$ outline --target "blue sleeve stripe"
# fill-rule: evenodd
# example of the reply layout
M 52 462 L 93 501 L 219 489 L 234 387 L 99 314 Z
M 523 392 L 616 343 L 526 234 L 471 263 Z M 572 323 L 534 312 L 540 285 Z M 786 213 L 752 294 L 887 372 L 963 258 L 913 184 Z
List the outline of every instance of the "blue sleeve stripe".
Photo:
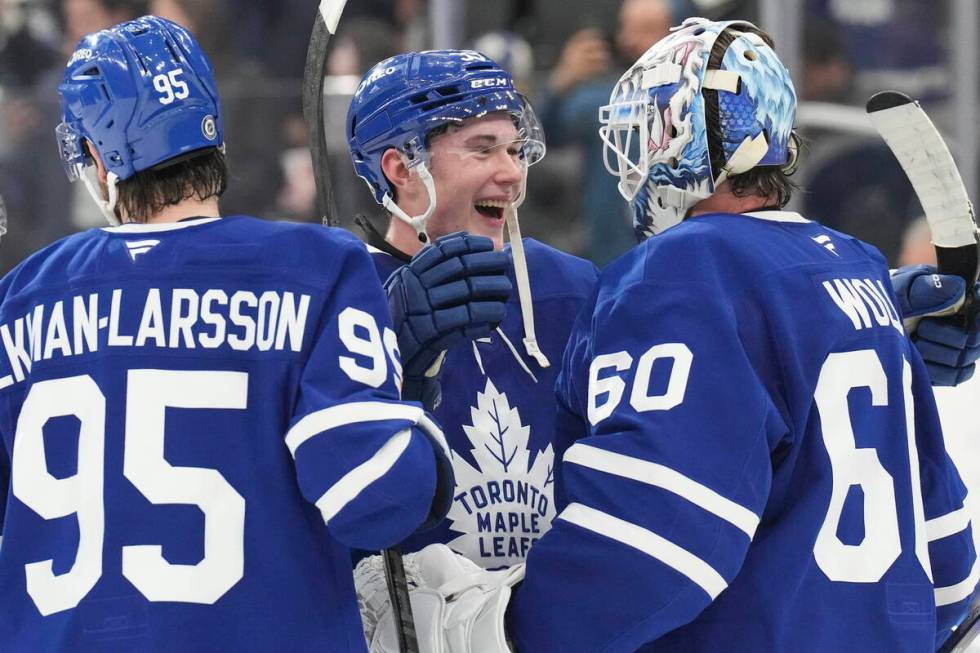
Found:
M 571 503 L 557 518 L 617 541 L 654 558 L 683 575 L 699 586 L 713 601 L 727 586 L 727 582 L 716 570 L 703 560 L 672 542 L 642 527 L 582 504 Z
M 298 447 L 309 439 L 326 431 L 350 424 L 392 420 L 406 420 L 414 424 L 418 423 L 423 415 L 423 410 L 419 407 L 408 404 L 367 401 L 345 403 L 316 411 L 305 416 L 296 423 L 288 432 L 285 439 L 286 444 L 294 458 Z
M 966 579 L 952 586 L 940 587 L 935 587 L 935 602 L 937 607 L 953 604 L 968 598 L 974 591 L 980 579 L 980 559 L 975 560 L 970 572 Z
M 929 542 L 948 537 L 961 532 L 967 528 L 970 524 L 971 520 L 969 511 L 965 507 L 960 509 L 933 519 L 927 520 L 926 525 L 927 538 Z
M 758 526 L 760 519 L 756 514 L 741 505 L 722 496 L 713 490 L 668 467 L 638 458 L 579 443 L 568 449 L 563 459 L 565 463 L 573 463 L 602 472 L 634 480 L 664 489 L 731 523 L 752 538 Z
M 372 483 L 386 474 L 394 465 L 407 448 L 412 438 L 412 429 L 408 427 L 391 438 L 369 459 L 348 472 L 329 488 L 314 504 L 320 510 L 324 520 L 328 524 L 331 519 Z

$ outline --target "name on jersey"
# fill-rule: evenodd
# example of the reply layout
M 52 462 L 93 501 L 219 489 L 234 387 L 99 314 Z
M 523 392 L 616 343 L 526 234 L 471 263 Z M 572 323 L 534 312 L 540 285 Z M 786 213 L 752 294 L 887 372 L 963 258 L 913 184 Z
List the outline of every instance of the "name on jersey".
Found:
M 152 288 L 147 291 L 126 291 L 118 289 L 100 294 L 79 295 L 49 304 L 39 304 L 24 315 L 0 325 L 0 339 L 11 373 L 0 378 L 0 389 L 24 380 L 34 362 L 97 352 L 104 348 L 213 349 L 225 346 L 238 351 L 301 351 L 310 302 L 310 295 L 275 291 L 256 292 L 241 290 L 229 293 L 220 289 L 209 289 L 203 292 L 191 289 L 163 290 Z
M 855 330 L 860 330 L 878 327 L 892 327 L 904 334 L 904 329 L 899 313 L 891 301 L 888 293 L 880 280 L 860 279 L 853 278 L 849 279 L 836 278 L 823 281 L 822 285 L 839 310 L 847 317 Z

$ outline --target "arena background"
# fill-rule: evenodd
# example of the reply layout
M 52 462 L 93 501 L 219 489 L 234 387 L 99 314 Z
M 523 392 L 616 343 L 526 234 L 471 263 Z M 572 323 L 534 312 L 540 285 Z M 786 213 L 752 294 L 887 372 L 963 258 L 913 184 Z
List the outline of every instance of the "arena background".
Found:
M 866 119 L 863 104 L 874 91 L 894 88 L 919 98 L 944 132 L 973 199 L 980 197 L 980 46 L 980 3 L 973 0 L 402 0 L 349 0 L 329 58 L 325 117 L 340 224 L 353 229 L 353 215 L 362 212 L 381 224 L 384 219 L 362 182 L 353 175 L 344 140 L 343 123 L 350 95 L 365 69 L 400 50 L 473 46 L 508 67 L 541 116 L 548 141 L 548 156 L 531 170 L 528 200 L 521 211 L 523 233 L 604 264 L 631 245 L 631 231 L 623 202 L 615 195 L 615 181 L 602 168 L 595 109 L 606 100 L 613 83 L 639 53 L 688 15 L 749 19 L 770 32 L 795 81 L 800 102 L 798 125 L 807 142 L 796 178 L 802 187 L 790 207 L 835 228 L 852 233 L 878 246 L 893 265 L 930 261 L 929 233 L 909 183 Z M 53 137 L 60 111 L 55 90 L 67 59 L 81 35 L 148 12 L 183 22 L 198 38 L 214 62 L 224 107 L 232 188 L 221 203 L 224 214 L 249 213 L 272 219 L 316 221 L 313 181 L 300 96 L 307 41 L 318 4 L 317 0 L 0 0 L 0 188 L 9 212 L 8 231 L 0 243 L 0 272 L 5 272 L 44 245 L 80 229 L 102 225 L 102 219 L 80 186 L 67 183 Z M 970 487 L 980 488 L 980 423 L 972 409 L 980 404 L 979 381 L 938 393 L 950 449 Z

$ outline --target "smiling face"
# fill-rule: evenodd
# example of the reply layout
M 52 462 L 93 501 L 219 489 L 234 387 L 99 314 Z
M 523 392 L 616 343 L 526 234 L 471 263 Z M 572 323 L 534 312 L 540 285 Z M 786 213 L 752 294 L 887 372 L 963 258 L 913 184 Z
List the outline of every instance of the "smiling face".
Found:
M 427 221 L 426 229 L 431 240 L 456 231 L 491 237 L 497 250 L 503 246 L 504 210 L 518 198 L 526 168 L 521 156 L 517 130 L 509 114 L 498 113 L 469 120 L 432 138 L 428 148 L 431 156 L 430 171 L 433 178 L 437 201 L 436 209 Z M 428 197 L 417 175 L 412 175 L 409 188 L 398 190 L 398 203 L 410 215 L 422 214 L 428 206 Z

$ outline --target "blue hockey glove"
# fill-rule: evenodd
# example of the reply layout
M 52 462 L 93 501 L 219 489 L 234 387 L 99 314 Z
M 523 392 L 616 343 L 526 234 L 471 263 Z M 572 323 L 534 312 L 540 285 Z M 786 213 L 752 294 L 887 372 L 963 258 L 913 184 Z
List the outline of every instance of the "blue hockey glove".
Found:
M 459 232 L 442 237 L 418 252 L 409 263 L 392 273 L 385 284 L 402 360 L 403 374 L 402 396 L 406 399 L 422 401 L 428 410 L 435 409 L 441 398 L 438 377 L 446 350 L 463 342 L 487 335 L 505 318 L 506 301 L 511 292 L 511 284 L 506 275 L 510 259 L 504 252 L 495 252 L 489 238 Z
M 891 279 L 907 331 L 924 359 L 933 385 L 938 386 L 955 386 L 971 378 L 975 369 L 975 364 L 980 355 L 980 329 L 976 323 L 967 328 L 961 323 L 942 317 L 952 315 L 961 307 L 965 299 L 965 281 L 959 276 L 938 274 L 935 267 L 924 265 L 903 267 L 893 272 Z M 973 291 L 976 296 L 979 289 L 975 286 Z

